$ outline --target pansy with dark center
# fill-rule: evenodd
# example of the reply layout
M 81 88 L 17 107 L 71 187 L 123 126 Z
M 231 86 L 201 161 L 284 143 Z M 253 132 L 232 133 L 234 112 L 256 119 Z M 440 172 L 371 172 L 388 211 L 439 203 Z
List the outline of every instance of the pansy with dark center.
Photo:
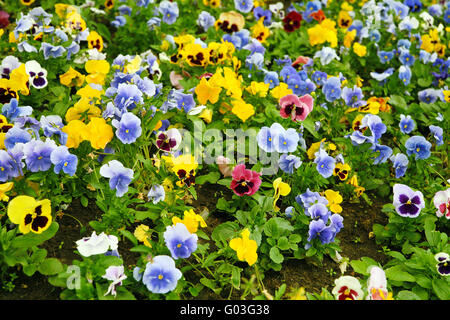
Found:
M 450 276 L 450 257 L 447 253 L 443 252 L 441 252 L 435 255 L 436 262 L 437 260 L 438 262 L 436 265 L 437 270 L 440 275 L 445 276 Z
M 420 212 L 425 206 L 424 200 L 422 192 L 418 191 L 414 191 L 406 185 L 400 184 L 395 184 L 393 188 L 394 198 L 393 203 L 395 207 L 398 214 L 403 217 L 416 218 L 420 213 Z

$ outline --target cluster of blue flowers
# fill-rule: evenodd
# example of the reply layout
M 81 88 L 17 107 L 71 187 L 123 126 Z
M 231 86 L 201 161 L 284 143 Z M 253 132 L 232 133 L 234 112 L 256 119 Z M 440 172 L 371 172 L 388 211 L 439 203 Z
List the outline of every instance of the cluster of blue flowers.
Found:
M 311 218 L 308 235 L 308 242 L 304 248 L 308 250 L 311 246 L 311 241 L 316 238 L 320 240 L 322 244 L 326 244 L 334 242 L 335 237 L 343 227 L 343 217 L 339 214 L 330 212 L 327 206 L 328 200 L 317 192 L 311 192 L 308 187 L 306 192 L 297 196 L 295 200 L 304 210 L 304 214 Z

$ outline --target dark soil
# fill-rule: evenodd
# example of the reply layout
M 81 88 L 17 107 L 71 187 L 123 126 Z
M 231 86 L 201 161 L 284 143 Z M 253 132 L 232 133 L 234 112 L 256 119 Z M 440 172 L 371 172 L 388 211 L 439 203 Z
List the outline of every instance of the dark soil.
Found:
M 381 247 L 376 244 L 374 238 L 370 236 L 373 223 L 386 224 L 386 216 L 380 211 L 384 201 L 375 199 L 374 203 L 370 206 L 363 201 L 358 204 L 346 203 L 343 207 L 344 227 L 338 235 L 341 256 L 352 260 L 364 257 L 370 257 L 384 265 L 388 258 L 381 252 Z M 294 288 L 304 287 L 307 292 L 320 293 L 322 288 L 332 289 L 334 285 L 334 280 L 341 275 L 338 263 L 325 256 L 321 266 L 314 261 L 306 259 L 300 260 L 285 260 L 281 272 L 270 271 L 266 272 L 263 282 L 268 293 L 274 295 L 276 290 L 285 282 L 289 293 Z M 55 257 L 67 264 L 80 257 L 74 252 L 76 247 L 75 242 L 83 237 L 91 234 L 92 230 L 89 225 L 89 221 L 99 220 L 102 213 L 93 202 L 84 208 L 79 201 L 75 200 L 64 214 L 58 215 L 56 219 L 60 227 L 55 237 L 46 242 L 43 246 L 48 252 L 48 257 Z M 47 281 L 46 277 L 37 272 L 31 277 L 26 276 L 20 269 L 11 269 L 19 277 L 13 281 L 15 286 L 12 292 L 0 288 L 0 300 L 58 300 L 61 288 L 54 287 Z M 200 210 L 207 208 L 210 213 L 207 219 L 208 226 L 205 232 L 209 235 L 215 227 L 229 218 L 217 212 L 215 207 L 218 197 L 230 198 L 231 194 L 229 189 L 225 187 L 207 183 L 197 188 L 198 199 L 191 204 Z M 119 250 L 126 266 L 133 265 L 137 260 L 138 254 L 129 251 L 130 241 L 119 241 Z M 195 299 L 224 299 L 205 288 Z M 230 299 L 240 299 L 239 292 L 234 292 Z M 349 264 L 346 274 L 351 274 L 351 268 Z

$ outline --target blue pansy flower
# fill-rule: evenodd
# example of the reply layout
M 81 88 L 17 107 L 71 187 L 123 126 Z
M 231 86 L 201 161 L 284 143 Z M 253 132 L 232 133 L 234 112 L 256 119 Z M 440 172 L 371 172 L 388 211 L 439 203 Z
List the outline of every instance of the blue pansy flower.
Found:
M 429 89 L 425 89 L 418 92 L 418 97 L 420 101 L 428 104 L 433 103 L 435 103 L 440 96 L 442 95 L 442 91 L 440 90 L 435 89 L 431 88 L 427 88 Z
M 276 142 L 278 138 L 279 133 L 283 131 L 285 129 L 278 123 L 274 123 L 270 128 L 268 127 L 262 127 L 258 133 L 257 136 L 258 147 L 267 152 L 272 152 L 276 151 Z
M 51 167 L 52 163 L 50 158 L 51 154 L 56 148 L 56 143 L 52 140 L 48 138 L 44 141 L 34 139 L 26 143 L 23 147 L 23 151 L 26 165 L 28 170 L 32 172 L 47 171 Z
M 308 208 L 307 213 L 305 212 L 306 215 L 310 216 L 312 220 L 317 220 L 321 219 L 322 220 L 326 223 L 327 222 L 330 215 L 330 212 L 326 205 L 322 203 L 317 203 L 315 204 L 314 204 Z
M 178 105 L 177 107 L 181 110 L 181 109 L 187 113 L 193 108 L 194 108 L 196 104 L 195 102 L 192 94 L 185 94 L 181 92 L 177 91 L 174 92 L 174 97 Z
M 19 128 L 19 126 L 14 125 L 14 127 L 8 130 L 8 131 L 5 135 L 4 144 L 7 150 L 11 149 L 18 143 L 26 143 L 30 141 L 31 141 L 32 137 L 30 133 L 27 130 Z
M 298 156 L 292 155 L 282 154 L 278 162 L 280 169 L 289 174 L 291 174 L 294 172 L 294 168 L 297 169 L 301 166 L 302 162 Z
M 361 107 L 359 106 L 365 105 L 366 101 L 362 100 L 364 97 L 361 88 L 359 88 L 355 84 L 353 88 L 345 87 L 342 91 L 342 97 L 344 100 L 347 106 L 354 108 Z
M 117 94 L 114 100 L 114 103 L 116 107 L 122 110 L 126 109 L 131 110 L 135 108 L 137 104 L 143 104 L 143 94 L 135 84 L 120 83 L 117 90 Z
M 328 102 L 332 102 L 341 97 L 341 83 L 338 77 L 329 77 L 325 83 L 322 88 L 322 92 L 324 93 L 325 97 Z
M 257 21 L 261 19 L 262 18 L 264 18 L 263 23 L 265 26 L 269 26 L 271 24 L 272 20 L 272 12 L 269 10 L 265 10 L 261 7 L 256 7 L 253 11 L 254 16 Z
M 328 155 L 324 149 L 320 149 L 315 155 L 314 163 L 316 163 L 316 168 L 319 173 L 325 178 L 327 178 L 331 176 L 335 167 L 336 162 L 334 158 Z
M 135 142 L 141 135 L 142 131 L 141 124 L 141 120 L 137 116 L 130 112 L 126 112 L 121 117 L 120 121 L 113 119 L 111 123 L 116 129 L 116 135 L 122 143 L 126 144 L 130 144 Z
M 405 50 L 401 50 L 401 52 L 399 58 L 399 59 L 403 65 L 410 67 L 412 67 L 415 61 L 415 59 L 413 55 L 411 55 L 409 51 Z
M 197 247 L 198 236 L 194 233 L 190 233 L 186 226 L 182 223 L 176 223 L 175 225 L 166 227 L 166 231 L 164 233 L 164 237 L 165 243 L 169 250 L 170 250 L 171 254 L 174 259 L 183 258 L 188 258 L 192 253 L 196 251 Z
M 306 191 L 306 192 L 295 197 L 296 202 L 301 206 L 306 209 L 305 212 L 306 215 L 309 215 L 307 209 L 313 205 L 319 203 L 326 205 L 328 204 L 328 200 L 317 192 L 312 192 L 308 187 Z
M 313 220 L 310 222 L 308 234 L 308 242 L 312 242 L 311 241 L 316 238 L 319 238 L 322 244 L 326 244 L 331 242 L 333 240 L 334 236 L 334 229 L 333 229 L 325 224 L 323 220 L 319 219 L 320 220 Z
M 62 170 L 66 175 L 73 176 L 76 172 L 78 160 L 77 156 L 69 152 L 67 146 L 59 146 L 53 150 L 50 156 L 50 160 L 54 165 L 54 171 L 57 175 Z
M 402 65 L 399 69 L 399 78 L 405 86 L 409 85 L 410 83 L 411 78 L 412 74 L 411 69 L 407 66 Z
M 316 71 L 312 74 L 311 78 L 313 82 L 314 81 L 315 82 L 317 86 L 323 86 L 325 83 L 327 79 L 327 73 L 320 71 Z
M 211 27 L 214 26 L 216 20 L 215 19 L 210 13 L 206 11 L 202 11 L 199 15 L 196 22 L 197 22 L 197 25 L 201 27 L 205 32 Z
M 415 159 L 426 159 L 431 155 L 431 151 L 430 151 L 432 144 L 426 140 L 423 136 L 414 136 L 410 138 L 405 142 L 405 146 L 407 150 L 407 155 L 409 156 L 413 154 L 415 155 Z
M 152 201 L 154 205 L 161 201 L 164 201 L 165 197 L 165 190 L 163 186 L 161 185 L 153 185 L 150 189 L 147 195 L 148 199 Z
M 66 51 L 66 49 L 64 47 L 60 46 L 54 46 L 48 43 L 44 42 L 41 45 L 41 46 L 40 50 L 43 51 L 45 61 L 46 60 L 50 58 L 50 57 L 53 58 L 61 57 Z
M 395 171 L 396 178 L 400 178 L 404 176 L 408 166 L 409 162 L 409 161 L 406 155 L 402 153 L 398 153 L 395 155 L 391 155 L 390 159 L 393 163 L 393 167 Z
M 416 125 L 414 121 L 409 114 L 406 116 L 402 114 L 400 116 L 400 121 L 399 126 L 402 133 L 407 134 L 411 133 L 414 129 L 415 129 Z
M 109 23 L 113 26 L 113 27 L 118 28 L 123 26 L 126 25 L 126 21 L 127 22 L 125 17 L 121 15 L 119 15 L 115 17 L 116 18 Z
M 274 87 L 278 86 L 280 82 L 277 73 L 273 71 L 265 72 L 264 83 L 269 84 L 269 89 L 273 89 Z
M 176 268 L 175 261 L 170 256 L 164 255 L 160 255 L 153 258 L 151 261 L 146 264 L 145 270 L 142 276 L 142 281 L 146 286 L 149 291 L 153 293 L 164 294 L 168 292 L 173 291 L 177 286 L 178 280 L 183 276 L 180 270 Z
M 435 139 L 436 140 L 436 144 L 439 146 L 444 144 L 443 135 L 443 130 L 441 127 L 433 125 L 430 125 L 429 128 L 431 133 Z
M 23 106 L 19 107 L 18 105 L 18 101 L 16 98 L 12 98 L 9 102 L 9 103 L 3 105 L 2 110 L 2 115 L 4 115 L 9 121 L 13 122 L 19 117 L 28 116 L 32 114 L 33 108 L 29 106 Z
M 102 177 L 109 178 L 109 185 L 112 190 L 116 190 L 116 197 L 122 197 L 128 190 L 128 186 L 132 180 L 134 174 L 133 170 L 125 167 L 123 165 L 120 161 L 116 160 L 112 160 L 100 167 L 100 174 Z
M 372 146 L 372 149 L 374 153 L 379 152 L 379 155 L 375 158 L 374 159 L 373 164 L 377 165 L 378 164 L 386 162 L 389 158 L 392 155 L 393 151 L 389 146 L 378 144 L 376 144 Z
M 247 13 L 251 11 L 254 5 L 253 0 L 234 0 L 235 8 L 239 11 L 245 13 Z
M 167 24 L 171 25 L 171 24 L 175 23 L 179 15 L 179 10 L 177 2 L 172 2 L 165 0 L 160 3 L 159 7 L 159 11 L 162 15 L 162 21 Z

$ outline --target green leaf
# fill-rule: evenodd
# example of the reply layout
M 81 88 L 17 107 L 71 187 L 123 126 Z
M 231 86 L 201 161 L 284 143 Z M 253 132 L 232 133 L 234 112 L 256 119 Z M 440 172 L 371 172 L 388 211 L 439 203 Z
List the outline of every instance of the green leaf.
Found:
M 36 234 L 31 232 L 17 237 L 12 241 L 11 246 L 15 248 L 28 248 L 39 245 L 48 240 L 54 236 L 58 230 L 59 226 L 57 222 L 52 222 L 51 226 L 46 230 L 40 234 Z
M 418 296 L 414 293 L 410 291 L 404 290 L 403 290 L 398 293 L 397 298 L 399 300 L 421 300 L 419 296 Z
M 281 250 L 288 250 L 290 248 L 290 244 L 288 238 L 285 236 L 278 238 L 277 247 Z
M 39 265 L 38 270 L 41 274 L 46 275 L 54 275 L 59 273 L 63 271 L 64 269 L 62 264 L 58 259 L 54 258 L 47 258 Z
M 269 255 L 273 262 L 278 263 L 276 264 L 281 264 L 284 260 L 284 259 L 283 255 L 282 255 L 277 247 L 272 247 L 270 250 Z
M 218 181 L 220 177 L 220 173 L 215 171 L 213 171 L 205 175 L 201 176 L 197 176 L 195 179 L 195 184 L 200 185 L 201 185 L 207 182 L 214 184 Z
M 151 253 L 151 248 L 148 247 L 144 245 L 139 245 L 137 246 L 136 246 L 130 249 L 131 252 L 150 253 Z
M 128 239 L 136 246 L 138 245 L 138 240 L 136 238 L 130 231 L 126 230 L 122 230 L 119 232 L 121 232 L 123 236 L 124 236 Z
M 448 281 L 441 279 L 433 279 L 432 281 L 432 285 L 433 291 L 439 299 L 444 300 L 450 300 L 450 286 Z
M 241 269 L 237 267 L 233 266 L 232 271 L 231 278 L 231 282 L 234 288 L 235 288 L 238 290 L 240 289 L 241 271 Z
M 369 275 L 370 269 L 369 271 L 369 267 L 374 266 L 378 266 L 378 263 L 374 260 L 368 257 L 363 257 L 359 260 L 354 260 L 350 261 L 350 264 L 355 272 L 365 275 Z
M 391 95 L 390 98 L 389 103 L 395 107 L 402 109 L 405 109 L 407 106 L 405 99 L 403 97 L 396 95 Z
M 240 226 L 235 222 L 228 221 L 217 226 L 213 231 L 211 235 L 211 238 L 216 242 L 226 242 L 232 237 L 236 235 L 240 230 Z
M 414 276 L 403 270 L 402 266 L 397 265 L 397 266 L 392 267 L 385 270 L 386 276 L 388 280 L 398 281 L 403 282 L 414 282 L 417 280 Z

